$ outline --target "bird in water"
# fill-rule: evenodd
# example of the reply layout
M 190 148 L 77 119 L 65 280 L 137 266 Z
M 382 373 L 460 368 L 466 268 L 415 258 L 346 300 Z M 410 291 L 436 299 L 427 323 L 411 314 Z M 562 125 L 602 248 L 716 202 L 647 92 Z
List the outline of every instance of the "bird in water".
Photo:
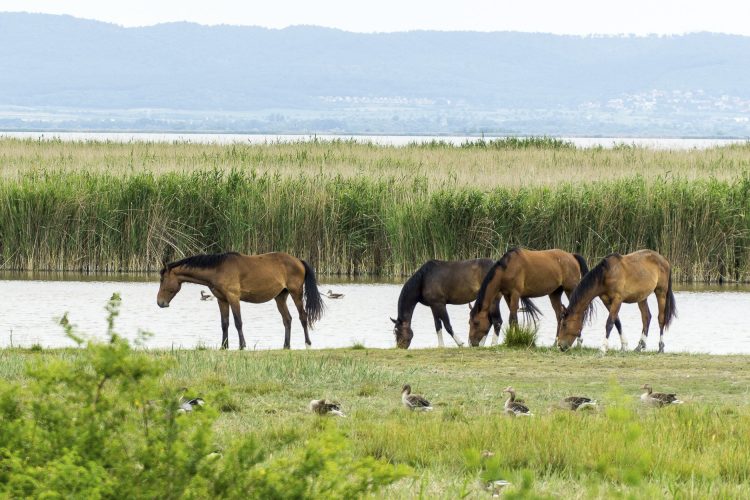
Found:
M 579 396 L 570 396 L 565 398 L 561 402 L 561 406 L 567 409 L 574 411 L 585 408 L 589 407 L 593 407 L 597 405 L 597 401 L 591 399 L 587 397 Z
M 642 389 L 646 391 L 641 396 L 641 401 L 644 403 L 659 407 L 665 406 L 671 404 L 681 404 L 684 402 L 677 399 L 675 393 L 654 393 L 651 386 L 648 384 L 643 384 Z
M 320 399 L 318 400 L 313 400 L 309 403 L 309 407 L 310 411 L 319 415 L 323 416 L 327 415 L 331 415 L 343 417 L 347 416 L 341 411 L 340 404 L 336 402 L 327 401 L 324 399 Z
M 515 389 L 510 386 L 504 389 L 503 392 L 509 393 L 509 397 L 506 401 L 504 407 L 507 414 L 511 416 L 533 416 L 528 407 L 521 403 L 520 400 L 516 400 L 515 393 Z
M 326 297 L 332 299 L 336 299 L 344 297 L 344 294 L 342 293 L 335 293 L 331 290 L 329 289 L 326 294 Z
M 420 395 L 411 393 L 411 386 L 407 384 L 402 387 L 402 402 L 404 406 L 413 411 L 432 411 L 433 409 L 429 401 Z
M 201 300 L 203 300 L 204 301 L 213 299 L 213 296 L 210 294 L 206 294 L 202 289 L 200 292 L 201 296 Z

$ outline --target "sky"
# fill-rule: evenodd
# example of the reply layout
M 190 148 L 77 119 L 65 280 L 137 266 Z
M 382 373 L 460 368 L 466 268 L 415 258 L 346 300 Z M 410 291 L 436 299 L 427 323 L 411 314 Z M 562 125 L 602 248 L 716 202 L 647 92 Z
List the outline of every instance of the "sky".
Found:
M 221 24 L 245 25 L 282 28 L 292 25 L 316 25 L 358 32 L 387 32 L 417 30 L 521 31 L 579 35 L 656 34 L 678 34 L 702 31 L 750 35 L 750 2 L 745 0 L 565 0 L 429 0 L 263 0 L 259 1 L 225 0 L 0 0 L 0 11 L 18 11 L 63 14 L 109 22 L 125 26 L 142 26 L 174 21 L 187 21 L 210 25 Z

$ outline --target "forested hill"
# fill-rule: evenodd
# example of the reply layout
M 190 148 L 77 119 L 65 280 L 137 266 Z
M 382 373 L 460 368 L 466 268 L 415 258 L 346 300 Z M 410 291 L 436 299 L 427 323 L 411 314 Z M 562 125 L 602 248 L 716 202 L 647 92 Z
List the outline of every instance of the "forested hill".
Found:
M 750 127 L 742 118 L 750 111 L 750 37 L 702 33 L 667 37 L 582 37 L 510 32 L 440 32 L 422 31 L 381 34 L 361 34 L 304 25 L 277 30 L 254 27 L 213 26 L 179 23 L 133 28 L 64 16 L 0 12 L 0 109 L 40 110 L 163 109 L 205 113 L 224 112 L 240 113 L 233 120 L 253 118 L 274 121 L 329 119 L 346 121 L 353 109 L 359 110 L 358 120 L 387 123 L 424 117 L 425 128 L 464 127 L 471 116 L 480 128 L 521 129 L 548 114 L 560 120 L 607 122 L 610 115 L 626 125 L 628 114 L 634 120 L 645 113 L 654 124 L 722 117 L 724 129 L 718 134 L 740 134 Z M 0 117 L 8 123 L 15 115 L 5 112 Z

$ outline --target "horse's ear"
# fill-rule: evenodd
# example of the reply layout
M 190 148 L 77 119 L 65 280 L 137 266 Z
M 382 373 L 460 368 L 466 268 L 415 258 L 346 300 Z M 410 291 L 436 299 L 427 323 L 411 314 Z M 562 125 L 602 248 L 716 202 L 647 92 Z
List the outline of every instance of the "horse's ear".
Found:
M 389 318 L 394 324 L 397 324 L 397 320 L 392 318 L 393 317 Z

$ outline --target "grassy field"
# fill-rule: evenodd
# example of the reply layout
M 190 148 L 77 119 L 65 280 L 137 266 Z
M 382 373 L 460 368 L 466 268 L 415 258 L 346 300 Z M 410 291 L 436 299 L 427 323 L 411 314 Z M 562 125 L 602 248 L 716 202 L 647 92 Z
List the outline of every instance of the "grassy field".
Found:
M 445 185 L 490 188 L 501 187 L 556 186 L 564 182 L 579 183 L 609 181 L 637 176 L 657 182 L 675 178 L 690 180 L 702 179 L 733 180 L 750 172 L 750 143 L 698 150 L 659 150 L 624 145 L 616 148 L 575 148 L 570 143 L 544 138 L 497 140 L 457 146 L 436 142 L 401 147 L 359 143 L 354 141 L 311 141 L 288 143 L 214 145 L 179 142 L 173 143 L 23 140 L 0 138 L 0 177 L 20 178 L 33 171 L 51 171 L 105 173 L 125 176 L 137 173 L 181 173 L 218 169 L 224 171 L 242 169 L 294 178 L 301 176 L 393 178 L 405 180 L 420 179 L 427 183 L 429 189 L 440 189 Z
M 196 253 L 235 250 L 251 253 L 282 250 L 309 260 L 320 272 L 330 274 L 408 275 L 430 258 L 449 259 L 501 256 L 508 247 L 519 245 L 537 249 L 556 247 L 583 254 L 592 264 L 613 251 L 626 252 L 645 247 L 663 252 L 674 265 L 674 278 L 680 281 L 749 281 L 750 272 L 750 145 L 741 145 L 693 151 L 661 151 L 631 147 L 580 149 L 553 139 L 510 140 L 481 143 L 463 147 L 436 143 L 395 148 L 344 141 L 257 145 L 225 145 L 69 142 L 3 139 L 0 148 L 0 269 L 100 271 L 154 271 L 162 261 Z
M 241 436 L 252 435 L 271 453 L 280 456 L 293 453 L 325 427 L 335 428 L 350 440 L 356 457 L 372 456 L 411 467 L 412 474 L 383 490 L 388 497 L 399 498 L 487 498 L 484 481 L 504 478 L 514 484 L 503 492 L 510 497 L 610 498 L 615 497 L 748 497 L 750 493 L 750 375 L 747 356 L 613 353 L 605 357 L 590 349 L 564 354 L 547 349 L 513 350 L 502 348 L 398 351 L 355 349 L 300 352 L 220 352 L 207 350 L 146 353 L 147 357 L 168 368 L 160 383 L 165 389 L 185 386 L 221 413 L 214 424 L 216 447 L 219 451 Z M 0 378 L 27 385 L 26 368 L 82 357 L 83 350 L 4 350 L 0 352 Z M 651 383 L 657 391 L 677 392 L 685 405 L 663 409 L 643 408 L 638 399 L 642 383 Z M 305 409 L 310 399 L 323 397 L 340 400 L 349 419 L 325 419 L 327 426 Z M 407 382 L 433 402 L 436 411 L 414 415 L 400 406 L 400 386 Z M 511 383 L 536 416 L 513 419 L 503 415 L 501 390 Z M 567 395 L 586 395 L 600 400 L 597 411 L 574 414 L 556 408 L 557 401 Z M 490 459 L 481 457 L 484 451 L 495 453 Z

